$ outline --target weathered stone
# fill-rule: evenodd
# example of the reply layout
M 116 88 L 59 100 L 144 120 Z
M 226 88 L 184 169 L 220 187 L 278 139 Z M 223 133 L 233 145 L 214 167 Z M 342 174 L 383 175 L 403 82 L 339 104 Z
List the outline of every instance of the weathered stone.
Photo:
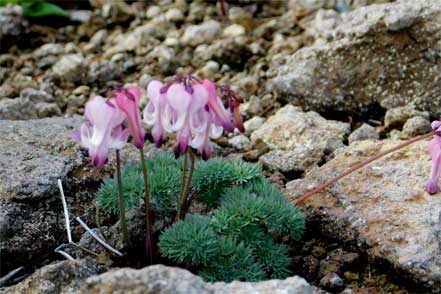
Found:
M 117 81 L 121 78 L 122 74 L 121 70 L 113 63 L 106 60 L 101 60 L 97 61 L 91 62 L 88 74 L 88 78 L 90 82 L 95 83 L 102 84 L 111 81 Z
M 56 103 L 38 102 L 40 103 L 35 104 L 36 111 L 39 118 L 42 118 L 54 116 L 61 116 L 62 114 L 61 110 Z
M 146 17 L 151 19 L 157 16 L 161 13 L 161 8 L 157 6 L 153 5 L 149 6 L 146 12 Z
M 300 146 L 291 151 L 279 150 L 273 150 L 265 154 L 260 157 L 259 162 L 266 168 L 272 171 L 280 170 L 283 173 L 302 173 L 316 164 L 322 160 L 323 154 L 324 149 L 316 148 L 304 148 Z
M 147 45 L 148 42 L 153 39 L 164 38 L 165 34 L 164 30 L 158 25 L 153 23 L 147 23 L 147 24 L 140 26 L 133 30 L 121 35 L 116 41 L 115 39 L 115 45 L 107 49 L 104 54 L 105 57 L 110 57 L 118 53 L 135 50 L 138 47 L 142 45 Z
M 441 64 L 440 59 L 441 21 L 439 17 L 441 10 L 438 0 L 416 0 L 414 1 L 400 1 L 388 4 L 374 5 L 359 8 L 343 16 L 341 23 L 336 29 L 334 40 L 328 43 L 304 48 L 287 57 L 286 65 L 280 66 L 276 63 L 267 73 L 272 79 L 268 85 L 280 98 L 303 107 L 321 112 L 325 112 L 329 110 L 353 112 L 367 111 L 378 106 L 388 109 L 413 103 L 419 110 L 426 110 L 435 116 L 441 116 L 441 89 L 440 76 Z
M 321 260 L 320 264 L 319 277 L 320 278 L 321 278 L 331 273 L 340 273 L 341 271 L 342 264 L 339 262 L 334 260 L 330 260 L 324 259 L 326 260 Z
M 339 138 L 341 141 L 348 134 L 350 129 L 349 124 L 325 119 L 315 112 L 304 112 L 298 107 L 288 105 L 278 110 L 275 115 L 270 117 L 261 127 L 252 133 L 251 140 L 254 141 L 261 138 L 271 149 L 292 150 L 299 146 L 317 145 L 323 149 L 329 138 Z
M 101 13 L 102 17 L 112 22 L 116 23 L 123 22 L 127 21 L 134 16 L 134 13 L 130 6 L 126 3 L 122 1 L 113 1 L 104 4 L 101 10 Z
M 388 110 L 385 115 L 384 122 L 386 128 L 399 128 L 404 125 L 404 124 L 408 119 L 416 116 L 420 116 L 428 120 L 429 118 L 429 113 L 426 111 L 420 111 L 416 110 L 414 106 L 410 105 L 406 106 L 393 108 Z
M 181 22 L 184 20 L 184 16 L 181 10 L 177 8 L 171 8 L 165 13 L 165 17 L 168 21 L 175 22 Z
M 326 42 L 326 40 L 332 39 L 333 31 L 338 24 L 340 20 L 340 16 L 335 10 L 331 9 L 319 9 L 316 14 L 313 22 L 307 24 L 307 33 L 315 38 L 315 43 L 322 42 Z
M 94 15 L 93 11 L 89 10 L 73 10 L 69 11 L 70 20 L 72 21 L 80 23 L 89 23 L 94 16 Z
M 264 117 L 256 116 L 254 116 L 248 120 L 244 122 L 244 126 L 246 134 L 250 134 L 262 126 L 266 120 Z
M 236 136 L 229 139 L 228 142 L 230 145 L 238 150 L 244 150 L 249 145 L 250 141 L 246 136 L 241 134 L 241 135 Z
M 309 219 L 318 219 L 320 224 L 319 229 L 326 235 L 366 251 L 371 258 L 379 258 L 387 261 L 410 281 L 417 283 L 421 289 L 439 289 L 441 285 L 441 193 L 430 195 L 425 191 L 425 185 L 430 175 L 431 163 L 427 148 L 427 141 L 420 141 L 393 153 L 349 175 L 324 191 L 311 197 L 302 204 Z M 304 179 L 293 181 L 287 184 L 287 193 L 292 200 L 321 183 L 337 175 L 370 156 L 399 144 L 401 141 L 384 140 L 382 141 L 358 141 L 345 148 L 335 150 L 335 158 L 324 165 L 311 171 Z
M 80 259 L 82 260 L 71 261 L 67 260 L 53 263 L 45 266 L 41 268 L 23 281 L 16 285 L 6 288 L 0 289 L 0 294 L 11 294 L 34 293 L 80 293 L 79 290 L 86 279 L 94 275 L 100 274 L 105 270 L 104 266 L 97 264 L 92 258 Z
M 340 276 L 335 273 L 330 273 L 323 277 L 320 281 L 320 286 L 327 290 L 331 291 L 333 293 L 337 293 L 341 292 L 344 288 L 345 285 L 343 280 Z
M 358 141 L 370 139 L 376 140 L 374 139 L 379 139 L 379 135 L 376 131 L 375 128 L 368 124 L 364 123 L 361 126 L 355 130 L 349 135 L 348 140 L 349 144 L 350 144 L 355 141 Z
M 94 51 L 98 49 L 100 45 L 104 43 L 106 38 L 108 37 L 108 32 L 106 29 L 102 29 L 95 33 L 90 40 L 84 47 L 84 51 L 86 52 L 90 52 Z
M 201 73 L 203 77 L 209 78 L 211 77 L 218 72 L 220 68 L 219 63 L 211 60 L 207 62 L 203 68 L 201 68 L 200 73 Z
M 281 109 L 273 116 L 268 119 L 262 126 L 252 133 L 251 137 L 252 143 L 260 139 L 269 146 L 269 148 L 277 150 L 261 157 L 261 162 L 271 169 L 277 169 L 284 172 L 297 171 L 301 172 L 311 167 L 319 162 L 327 148 L 328 141 L 333 139 L 343 141 L 350 130 L 349 124 L 325 119 L 315 112 L 303 112 L 300 108 L 288 105 Z
M 85 285 L 81 288 L 84 293 L 142 293 L 146 292 L 165 293 L 207 294 L 224 293 L 240 294 L 245 293 L 255 294 L 260 293 L 300 293 L 304 294 L 313 293 L 321 293 L 317 289 L 310 285 L 303 279 L 297 276 L 291 277 L 284 280 L 272 280 L 255 283 L 234 281 L 228 284 L 222 282 L 210 283 L 206 283 L 199 277 L 186 270 L 178 268 L 167 267 L 163 265 L 155 265 L 138 270 L 125 268 L 112 271 L 87 279 Z
M 65 48 L 63 44 L 57 43 L 48 43 L 43 45 L 37 49 L 33 52 L 33 56 L 35 59 L 39 59 L 50 55 L 60 55 L 64 53 L 65 52 Z
M 407 120 L 403 127 L 402 132 L 402 138 L 411 138 L 420 135 L 424 134 L 432 130 L 431 124 L 430 121 L 422 117 L 418 116 L 417 116 Z
M 43 91 L 34 89 L 32 88 L 28 88 L 21 91 L 20 96 L 22 98 L 28 99 L 32 102 L 36 103 L 41 102 L 54 102 L 54 100 L 55 100 L 53 96 Z
M 6 98 L 0 100 L 0 119 L 16 120 L 27 119 L 38 118 L 37 110 L 34 103 L 27 98 L 18 98 L 12 99 Z
M 245 35 L 246 31 L 246 29 L 242 26 L 237 24 L 233 24 L 227 27 L 223 30 L 223 34 L 227 37 L 232 38 Z
M 196 47 L 197 45 L 204 44 L 209 44 L 222 33 L 221 26 L 219 22 L 212 20 L 208 21 L 198 25 L 192 25 L 187 27 L 181 39 L 182 44 Z
M 23 121 L 0 121 L 0 135 L 1 139 L 0 150 L 0 204 L 2 208 L 0 212 L 0 221 L 1 233 L 0 250 L 4 256 L 11 256 L 15 258 L 1 258 L 1 271 L 7 271 L 19 266 L 55 247 L 61 239 L 65 238 L 60 198 L 57 187 L 57 179 L 64 181 L 67 189 L 69 184 L 78 183 L 76 189 L 80 190 L 82 179 L 68 177 L 78 166 L 86 162 L 85 158 L 79 150 L 79 146 L 69 138 L 68 133 L 74 128 L 78 128 L 80 123 L 79 119 L 50 118 L 50 119 Z M 67 194 L 68 203 L 73 195 Z
M 62 57 L 52 68 L 53 72 L 57 76 L 61 79 L 70 82 L 77 82 L 82 80 L 87 70 L 85 65 L 84 58 L 79 54 L 69 54 Z

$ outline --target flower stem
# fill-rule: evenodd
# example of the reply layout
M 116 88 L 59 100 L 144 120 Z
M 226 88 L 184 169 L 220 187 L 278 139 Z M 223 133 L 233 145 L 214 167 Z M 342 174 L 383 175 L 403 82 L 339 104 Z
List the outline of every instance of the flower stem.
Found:
M 129 247 L 131 247 L 129 236 L 127 228 L 125 213 L 125 210 L 123 194 L 122 182 L 121 171 L 121 163 L 120 154 L 119 150 L 116 150 L 116 168 L 117 172 L 118 194 L 119 205 L 120 217 L 121 227 L 124 243 Z
M 180 220 L 184 219 L 186 213 L 187 203 L 187 198 L 190 190 L 192 177 L 195 165 L 195 157 L 194 153 L 189 150 L 187 153 L 189 154 L 191 163 L 184 190 L 181 196 L 179 207 L 178 218 Z M 185 160 L 184 163 L 185 165 Z
M 370 163 L 388 154 L 398 150 L 411 144 L 431 136 L 436 133 L 433 131 L 426 134 L 415 137 L 399 145 L 384 151 L 378 153 L 355 165 L 349 169 L 339 175 L 324 183 L 320 185 L 311 191 L 305 194 L 299 198 L 295 200 L 295 204 L 298 204 L 304 201 L 313 195 L 323 190 L 327 187 L 333 184 L 342 178 L 361 168 Z
M 150 204 L 149 193 L 148 175 L 147 171 L 147 167 L 144 154 L 143 148 L 140 149 L 140 154 L 143 173 L 144 183 L 145 195 L 145 199 L 146 221 L 146 228 L 147 232 L 146 239 L 146 249 L 147 253 L 148 263 L 150 266 L 153 262 L 152 253 L 152 220 Z
M 188 156 L 188 152 L 186 152 L 184 156 L 183 168 L 182 173 L 181 187 L 180 192 L 180 198 L 181 200 L 184 196 L 184 192 L 186 180 L 187 172 Z

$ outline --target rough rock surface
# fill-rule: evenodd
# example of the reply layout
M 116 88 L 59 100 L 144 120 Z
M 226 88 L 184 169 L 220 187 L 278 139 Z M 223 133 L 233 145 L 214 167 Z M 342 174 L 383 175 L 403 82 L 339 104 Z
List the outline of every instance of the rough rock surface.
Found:
M 304 48 L 287 57 L 284 66 L 275 65 L 271 69 L 273 77 L 269 85 L 280 97 L 294 104 L 321 112 L 329 110 L 354 112 L 365 111 L 380 106 L 387 109 L 413 103 L 418 109 L 425 110 L 436 116 L 441 116 L 441 56 L 441 6 L 438 0 L 411 0 L 361 7 L 343 16 L 341 23 L 335 30 L 333 40 L 327 43 Z
M 70 54 L 62 57 L 53 67 L 53 71 L 58 77 L 67 81 L 75 82 L 81 80 L 85 74 L 86 70 L 84 64 L 84 58 L 79 54 Z
M 260 127 L 252 133 L 251 138 L 252 144 L 260 140 L 264 142 L 270 149 L 279 151 L 273 152 L 262 158 L 262 163 L 272 169 L 279 169 L 284 172 L 297 171 L 302 171 L 312 166 L 320 161 L 330 141 L 336 140 L 342 142 L 350 130 L 349 124 L 335 121 L 327 120 L 314 112 L 304 112 L 298 107 L 287 105 L 278 111 L 275 115 L 271 117 Z
M 425 111 L 420 111 L 416 110 L 414 106 L 410 105 L 411 106 L 406 106 L 393 108 L 388 110 L 385 115 L 384 119 L 384 123 L 386 128 L 398 128 L 403 126 L 403 125 L 408 119 L 419 116 L 429 121 L 429 113 Z
M 161 265 L 155 265 L 138 270 L 125 268 L 108 272 L 98 276 L 92 277 L 86 280 L 85 286 L 81 289 L 81 293 L 92 293 L 96 294 L 101 293 L 167 293 L 204 294 L 227 293 L 238 294 L 247 293 L 252 294 L 275 293 L 300 293 L 304 294 L 315 293 L 324 293 L 310 285 L 303 279 L 297 276 L 291 277 L 284 280 L 271 280 L 257 283 L 241 282 L 236 281 L 228 284 L 222 282 L 210 283 L 206 283 L 199 277 L 184 269 L 168 267 Z
M 82 163 L 81 157 L 75 153 L 79 150 L 74 142 L 68 138 L 68 132 L 79 125 L 79 119 L 54 118 L 30 121 L 0 121 L 0 135 L 1 139 L 0 150 L 0 203 L 2 208 L 0 214 L 0 250 L 3 256 L 14 256 L 14 258 L 1 258 L 1 270 L 6 272 L 15 266 L 31 259 L 40 254 L 55 244 L 62 235 L 63 226 L 61 216 L 61 205 L 57 188 L 57 179 L 65 180 L 75 167 Z
M 402 137 L 405 138 L 409 138 L 424 134 L 432 130 L 432 129 L 430 121 L 420 116 L 416 116 L 407 120 L 403 127 L 402 132 Z
M 50 264 L 41 268 L 28 278 L 16 285 L 6 288 L 0 290 L 0 294 L 12 294 L 35 293 L 79 293 L 78 290 L 86 278 L 103 272 L 105 268 L 101 265 L 97 264 L 93 259 L 89 258 L 75 261 L 75 262 L 67 260 Z
M 348 140 L 349 144 L 350 144 L 355 141 L 359 141 L 369 139 L 379 139 L 379 135 L 376 131 L 375 128 L 368 124 L 364 123 L 360 126 L 360 127 L 355 130 L 349 135 Z
M 311 220 L 315 219 L 320 222 L 319 228 L 327 235 L 367 251 L 371 257 L 388 261 L 394 268 L 412 281 L 433 290 L 441 288 L 441 193 L 429 195 L 424 188 L 430 173 L 431 163 L 427 148 L 427 141 L 416 143 L 385 157 L 342 179 L 336 184 L 322 192 L 313 196 L 301 204 Z M 292 181 L 287 184 L 287 194 L 292 200 L 321 183 L 333 177 L 366 158 L 380 151 L 396 146 L 400 141 L 386 140 L 382 141 L 356 141 L 348 147 L 337 150 L 335 158 L 319 168 L 314 169 L 303 179 Z
M 91 206 L 92 200 L 88 195 L 98 186 L 104 174 L 112 171 L 113 153 L 110 154 L 109 164 L 101 171 L 97 171 L 92 168 L 87 152 L 69 137 L 69 132 L 74 129 L 78 129 L 82 120 L 78 117 L 70 118 L 53 117 L 39 120 L 17 121 L 0 120 L 0 227 L 0 251 L 2 256 L 14 256 L 14 258 L 0 258 L 1 275 L 22 265 L 27 265 L 41 256 L 52 251 L 66 239 L 62 207 L 57 184 L 58 179 L 62 180 L 66 197 L 71 214 L 71 218 L 81 215 L 86 221 L 85 211 Z M 129 161 L 138 160 L 138 156 L 134 147 L 128 144 L 122 153 L 122 161 Z M 148 157 L 151 150 L 152 145 L 148 145 L 145 150 Z
M 210 43 L 212 41 L 221 34 L 222 30 L 219 22 L 211 20 L 198 25 L 194 25 L 187 27 L 181 39 L 183 44 L 188 44 L 192 46 L 196 46 L 202 44 Z

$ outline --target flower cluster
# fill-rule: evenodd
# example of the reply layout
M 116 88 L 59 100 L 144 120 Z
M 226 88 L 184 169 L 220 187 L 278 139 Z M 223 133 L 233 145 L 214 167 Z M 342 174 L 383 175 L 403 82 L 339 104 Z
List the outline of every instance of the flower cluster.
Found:
M 177 132 L 178 147 L 181 154 L 185 153 L 189 146 L 196 148 L 204 159 L 208 159 L 212 152 L 212 144 L 209 138 L 218 138 L 224 130 L 232 132 L 236 126 L 241 131 L 243 131 L 243 123 L 239 113 L 239 104 L 243 100 L 226 86 L 221 87 L 221 96 L 217 94 L 216 86 L 209 80 L 200 81 L 190 75 L 185 77 L 177 76 L 172 83 L 166 85 L 156 80 L 149 83 L 147 90 L 149 102 L 143 113 L 144 122 L 152 127 L 152 136 L 156 145 L 160 146 L 168 133 Z M 109 149 L 121 149 L 128 140 L 129 134 L 133 138 L 134 144 L 138 149 L 142 149 L 145 142 L 145 133 L 142 127 L 139 107 L 141 92 L 138 87 L 134 86 L 127 89 L 117 87 L 114 91 L 114 97 L 109 99 L 98 96 L 93 97 L 85 106 L 85 114 L 86 120 L 81 127 L 80 131 L 72 132 L 71 136 L 88 149 L 94 168 L 102 168 L 108 160 Z M 227 100 L 231 111 L 226 110 L 221 99 Z M 128 128 L 124 128 L 123 123 L 127 118 Z
M 129 129 L 123 129 L 122 124 L 125 118 L 124 114 L 116 105 L 115 99 L 106 99 L 100 96 L 95 96 L 85 105 L 85 116 L 87 121 L 82 124 L 80 131 L 75 131 L 71 133 L 71 136 L 82 144 L 89 151 L 89 155 L 92 159 L 92 163 L 95 168 L 100 168 L 106 164 L 108 160 L 108 154 L 109 148 L 119 149 L 123 147 L 129 136 Z
M 432 128 L 435 133 L 434 137 L 429 143 L 429 150 L 432 160 L 432 166 L 430 179 L 426 185 L 426 191 L 431 194 L 434 194 L 440 191 L 438 184 L 438 180 L 441 174 L 441 121 L 433 121 L 432 124 Z
M 147 90 L 150 100 L 144 112 L 144 122 L 153 127 L 152 130 L 152 136 L 157 147 L 161 144 L 167 133 L 177 132 L 178 147 L 181 154 L 185 153 L 189 146 L 198 150 L 203 159 L 208 159 L 212 152 L 212 145 L 210 138 L 218 138 L 224 130 L 232 132 L 236 126 L 239 130 L 243 131 L 243 123 L 239 113 L 238 107 L 241 100 L 231 90 L 227 93 L 221 89 L 221 96 L 230 100 L 229 104 L 231 111 L 230 113 L 224 106 L 222 100 L 217 94 L 216 87 L 210 80 L 199 81 L 190 75 L 186 77 L 177 76 L 172 83 L 165 85 L 159 81 L 153 81 L 149 83 Z
M 139 110 L 139 104 L 141 93 L 138 87 L 135 86 L 128 89 L 119 88 L 115 90 L 116 97 L 108 99 L 100 96 L 96 96 L 86 103 L 85 112 L 86 122 L 83 123 L 80 131 L 75 131 L 71 133 L 72 137 L 88 149 L 94 167 L 98 169 L 104 166 L 108 160 L 109 149 L 121 149 L 126 143 L 130 135 L 134 138 L 135 146 L 140 149 L 144 144 L 144 132 L 141 126 L 141 120 Z M 123 123 L 127 117 L 129 128 L 124 128 Z

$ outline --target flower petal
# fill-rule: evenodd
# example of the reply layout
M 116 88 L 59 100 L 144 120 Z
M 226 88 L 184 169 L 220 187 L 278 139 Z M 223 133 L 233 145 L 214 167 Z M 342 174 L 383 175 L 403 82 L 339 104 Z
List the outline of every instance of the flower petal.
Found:
M 209 96 L 208 103 L 210 111 L 214 114 L 215 118 L 214 119 L 215 123 L 223 126 L 223 128 L 230 132 L 234 131 L 234 127 L 231 118 L 231 116 L 224 106 L 221 100 L 217 95 L 215 86 L 212 82 L 208 80 L 203 80 L 203 84 L 207 90 Z
M 172 126 L 172 130 L 175 131 L 179 130 L 183 127 L 185 122 L 187 118 L 189 108 L 192 101 L 192 95 L 187 92 L 182 84 L 174 84 L 167 90 L 167 100 L 172 109 L 176 112 L 176 121 L 173 122 Z
M 126 128 L 125 130 L 121 125 L 120 125 L 113 129 L 109 143 L 109 148 L 118 149 L 122 149 L 127 142 L 127 141 L 130 134 L 130 130 Z
M 145 134 L 142 128 L 140 112 L 138 107 L 141 93 L 138 87 L 134 86 L 126 90 L 124 89 L 118 92 L 116 96 L 116 103 L 119 109 L 124 112 L 127 117 L 130 129 L 130 131 L 135 143 L 135 146 L 139 149 L 143 147 L 145 140 Z
M 208 92 L 207 90 L 203 84 L 201 84 L 197 83 L 193 85 L 193 92 L 192 99 L 189 111 L 190 115 L 198 111 L 206 105 L 208 101 Z

